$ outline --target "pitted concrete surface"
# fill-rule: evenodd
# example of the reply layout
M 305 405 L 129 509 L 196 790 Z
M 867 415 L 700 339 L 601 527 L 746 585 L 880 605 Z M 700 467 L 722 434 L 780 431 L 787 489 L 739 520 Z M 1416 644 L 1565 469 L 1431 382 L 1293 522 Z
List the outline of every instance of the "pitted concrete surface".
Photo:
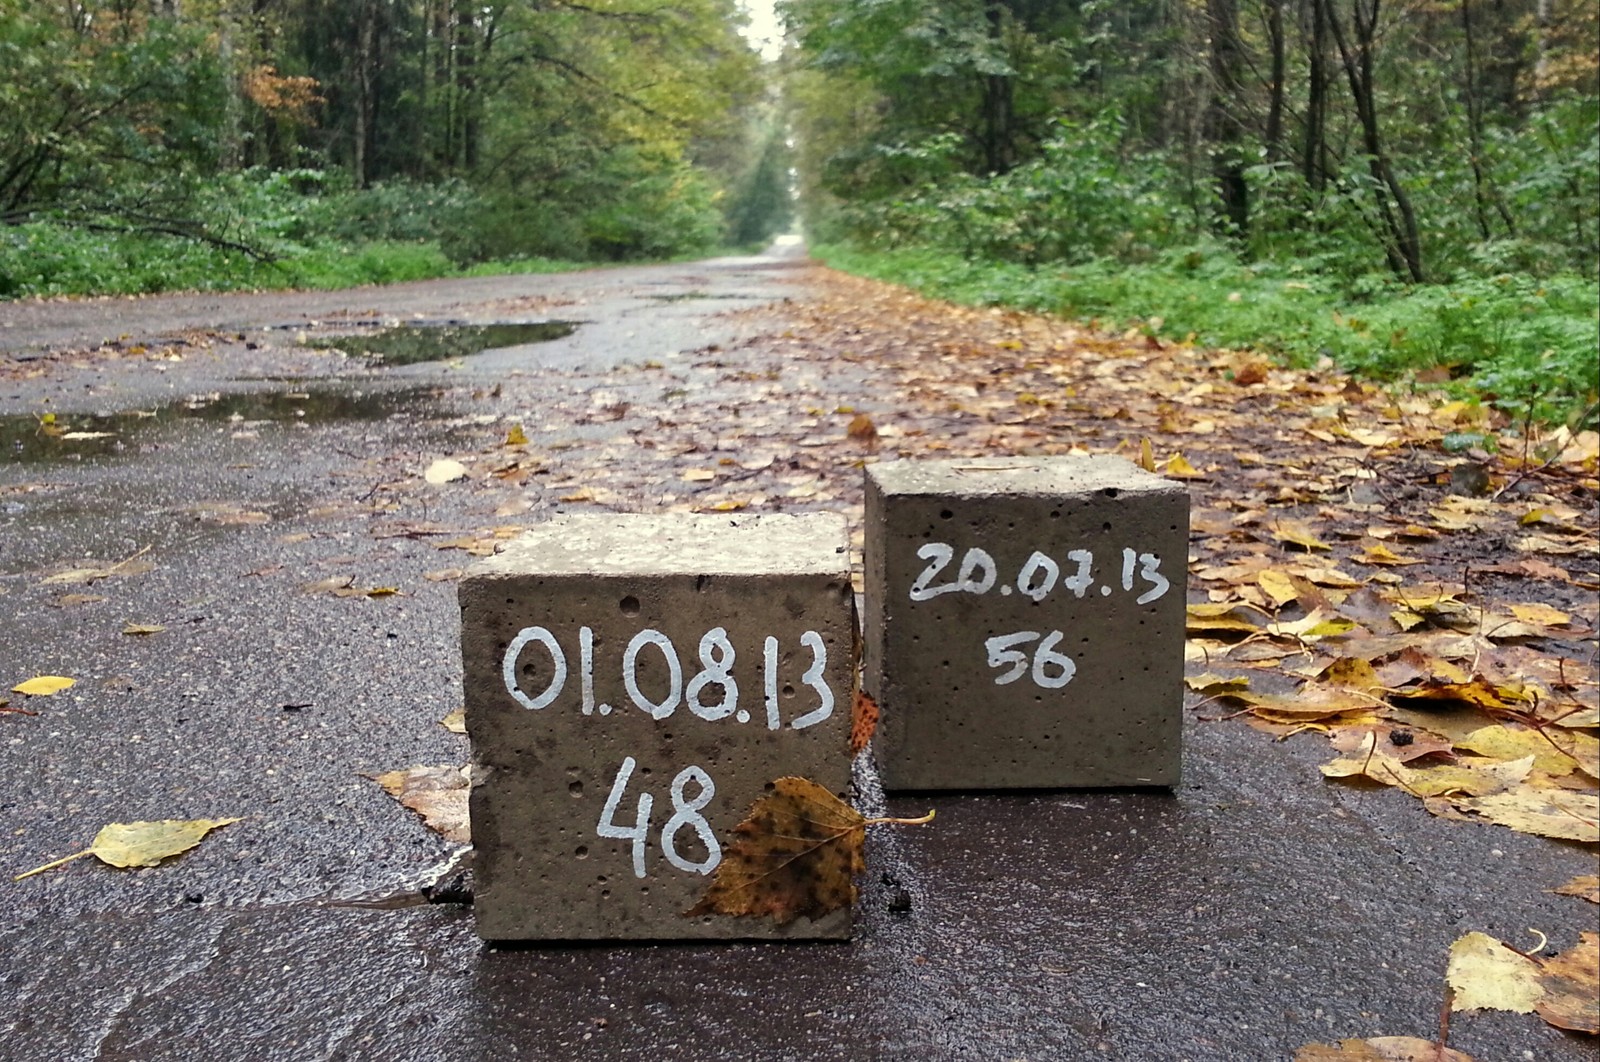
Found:
M 119 873 L 87 859 L 5 888 L 0 927 L 0 1053 L 9 1060 L 598 1059 L 1288 1059 L 1301 1044 L 1351 1037 L 1436 1034 L 1448 944 L 1473 929 L 1530 947 L 1529 929 L 1572 925 L 1576 901 L 1544 891 L 1594 869 L 1594 853 L 1502 830 L 1433 820 L 1413 799 L 1325 783 L 1316 770 L 1324 748 L 1186 716 L 1184 779 L 1172 793 L 1117 791 L 898 796 L 885 802 L 871 771 L 857 771 L 863 811 L 939 817 L 925 828 L 873 828 L 853 943 L 493 947 L 476 939 L 470 908 L 420 902 L 419 889 L 455 851 L 361 776 L 415 763 L 463 763 L 466 742 L 437 725 L 462 697 L 454 585 L 421 577 L 446 563 L 424 538 L 370 534 L 316 509 L 323 498 L 368 493 L 360 457 L 403 452 L 422 462 L 485 407 L 472 384 L 537 394 L 545 359 L 652 359 L 666 346 L 724 344 L 746 324 L 710 316 L 729 306 L 804 294 L 787 262 L 769 259 L 331 294 L 149 299 L 130 304 L 0 306 L 0 343 L 36 351 L 64 338 L 221 325 L 245 333 L 349 310 L 510 318 L 500 302 L 564 299 L 582 286 L 589 320 L 628 310 L 602 344 L 580 327 L 566 353 L 547 346 L 386 373 L 328 368 L 326 386 L 388 395 L 393 403 L 367 419 L 287 415 L 264 423 L 152 418 L 120 450 L 63 462 L 10 460 L 0 467 L 0 655 L 7 685 L 42 672 L 77 676 L 75 688 L 0 717 L 0 864 L 12 874 L 84 847 L 104 822 L 240 815 L 244 818 L 163 867 Z M 166 396 L 218 390 L 298 391 L 307 382 L 269 380 L 276 353 L 223 345 L 156 371 L 147 363 L 61 365 L 40 378 L 0 380 L 0 412 L 145 410 Z M 1455 1014 L 1450 1043 L 1481 1060 L 1591 1060 L 1594 1046 L 1524 1015 Z M 148 547 L 154 571 L 86 586 L 40 586 L 63 560 L 121 561 Z M 348 573 L 360 586 L 401 585 L 407 596 L 355 600 L 298 592 L 299 584 Z M 443 495 L 405 517 L 445 522 L 458 515 Z M 129 620 L 168 627 L 148 642 L 119 633 Z M 65 591 L 104 595 L 102 604 L 56 607 Z

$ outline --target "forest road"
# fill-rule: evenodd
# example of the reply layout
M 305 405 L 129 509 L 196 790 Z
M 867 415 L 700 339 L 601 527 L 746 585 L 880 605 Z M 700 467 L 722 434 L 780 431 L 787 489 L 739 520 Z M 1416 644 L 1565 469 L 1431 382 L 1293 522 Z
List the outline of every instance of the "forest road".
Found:
M 1528 927 L 1567 925 L 1574 901 L 1542 890 L 1593 868 L 1593 853 L 1506 831 L 1440 823 L 1411 802 L 1323 782 L 1316 750 L 1187 719 L 1184 780 L 1177 790 L 942 794 L 883 799 L 869 767 L 857 766 L 864 802 L 899 816 L 939 809 L 934 826 L 873 833 L 853 943 L 491 947 L 475 938 L 470 907 L 422 897 L 459 851 L 380 790 L 370 776 L 409 765 L 465 763 L 467 740 L 439 724 L 462 700 L 454 576 L 503 531 L 579 505 L 586 474 L 644 448 L 653 425 L 718 401 L 717 374 L 750 371 L 782 391 L 784 300 L 806 297 L 804 259 L 795 247 L 763 256 L 558 275 L 440 281 L 334 293 L 182 296 L 0 305 L 0 698 L 0 864 L 8 876 L 82 849 L 110 821 L 241 817 L 186 854 L 153 869 L 117 871 L 88 858 L 0 888 L 0 1054 L 13 1062 L 73 1060 L 816 1059 L 1287 1059 L 1304 1043 L 1380 1035 L 1436 1035 L 1448 942 L 1474 928 L 1521 944 Z M 576 322 L 570 335 L 544 342 L 399 366 L 302 345 L 316 339 L 414 321 Z M 1592 1058 L 1589 1045 L 1525 1015 L 1457 1015 L 1452 1042 L 1486 1060 Z M 421 472 L 445 455 L 484 461 L 505 460 L 468 486 L 427 484 Z M 660 463 L 609 507 L 655 506 L 680 475 Z M 76 679 L 50 698 L 4 692 L 35 674 Z M 503 446 L 511 426 L 524 427 L 544 468 Z

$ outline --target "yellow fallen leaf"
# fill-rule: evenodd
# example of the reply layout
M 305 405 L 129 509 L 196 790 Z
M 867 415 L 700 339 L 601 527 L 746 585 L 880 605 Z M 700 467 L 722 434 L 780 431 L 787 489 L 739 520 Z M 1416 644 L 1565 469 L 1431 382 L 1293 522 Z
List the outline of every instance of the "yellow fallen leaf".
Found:
M 62 676 L 44 675 L 32 678 L 12 687 L 12 692 L 18 693 L 30 696 L 50 696 L 56 693 L 69 688 L 75 684 L 75 679 Z
M 1289 575 L 1281 570 L 1269 569 L 1259 573 L 1257 577 L 1258 586 L 1281 607 L 1296 600 L 1298 593 Z
M 162 625 L 129 623 L 124 626 L 122 634 L 132 636 L 147 636 L 163 632 L 167 629 Z
M 1505 725 L 1490 725 L 1475 731 L 1464 739 L 1454 742 L 1457 748 L 1495 759 L 1503 760 L 1534 756 L 1534 768 L 1554 777 L 1570 774 L 1578 766 L 1598 767 L 1600 740 L 1590 735 L 1558 730 L 1547 732 Z
M 1361 556 L 1354 558 L 1356 562 L 1374 566 L 1403 566 L 1424 563 L 1421 559 L 1405 557 L 1397 554 L 1380 543 L 1368 547 Z
M 1187 479 L 1206 479 L 1205 474 L 1195 467 L 1180 453 L 1175 453 L 1167 459 L 1162 469 L 1163 474 L 1170 478 Z
M 1474 814 L 1493 823 L 1529 834 L 1593 844 L 1600 843 L 1600 796 L 1560 789 L 1522 786 L 1511 791 L 1472 797 L 1452 797 L 1448 803 L 1456 809 Z
M 717 474 L 714 469 L 699 468 L 686 470 L 680 478 L 687 482 L 708 482 L 717 479 Z
M 1381 750 L 1359 751 L 1352 757 L 1338 759 L 1319 768 L 1325 776 L 1331 778 L 1364 777 L 1372 781 L 1405 789 L 1413 795 L 1424 798 L 1452 793 L 1466 793 L 1471 797 L 1491 799 L 1526 779 L 1533 768 L 1533 756 L 1507 762 L 1482 761 L 1473 763 L 1437 764 L 1420 767 L 1400 761 Z
M 1324 542 L 1303 522 L 1289 519 L 1279 519 L 1273 529 L 1276 540 L 1284 544 L 1297 546 L 1308 551 L 1315 550 L 1331 550 L 1331 546 Z
M 529 441 L 521 424 L 517 423 L 510 428 L 505 439 L 504 445 L 508 447 L 526 446 Z
M 448 714 L 440 720 L 440 725 L 450 732 L 457 734 L 466 734 L 464 709 L 458 708 Z
M 1546 626 L 1564 626 L 1571 623 L 1570 615 L 1549 605 L 1539 603 L 1511 604 L 1510 610 L 1517 618 L 1528 623 Z
M 1152 473 L 1157 471 L 1152 444 L 1148 437 L 1141 438 L 1139 457 L 1137 463 L 1141 469 Z
M 145 867 L 156 866 L 164 859 L 181 853 L 197 845 L 211 830 L 237 822 L 239 818 L 147 821 L 108 824 L 99 831 L 90 848 L 25 872 L 12 880 L 17 881 L 92 854 L 109 865 L 121 868 L 137 866 Z
M 1450 1009 L 1457 1011 L 1490 1009 L 1532 1014 L 1543 993 L 1539 978 L 1539 965 L 1496 939 L 1480 932 L 1470 932 L 1451 945 L 1446 980 L 1454 994 Z

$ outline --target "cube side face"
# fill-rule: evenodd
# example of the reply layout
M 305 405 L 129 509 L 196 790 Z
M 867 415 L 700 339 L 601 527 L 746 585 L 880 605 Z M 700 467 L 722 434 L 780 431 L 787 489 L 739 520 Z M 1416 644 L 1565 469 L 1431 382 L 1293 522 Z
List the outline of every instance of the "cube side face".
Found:
M 904 790 L 1175 785 L 1179 781 L 1188 495 L 1180 486 L 1139 472 L 1126 490 L 1111 486 L 1071 493 L 894 493 L 892 481 L 870 486 L 866 549 L 880 561 L 867 580 L 868 617 L 879 629 L 868 636 L 867 685 L 883 713 L 875 745 L 885 787 Z
M 466 718 L 475 758 L 471 814 L 475 850 L 475 910 L 479 935 L 487 939 L 846 939 L 851 932 L 850 911 L 782 925 L 746 917 L 682 915 L 699 900 L 735 827 L 770 782 L 787 774 L 807 777 L 846 799 L 850 784 L 849 732 L 854 640 L 848 561 L 841 552 L 835 575 L 753 576 L 497 573 L 467 577 L 460 586 Z

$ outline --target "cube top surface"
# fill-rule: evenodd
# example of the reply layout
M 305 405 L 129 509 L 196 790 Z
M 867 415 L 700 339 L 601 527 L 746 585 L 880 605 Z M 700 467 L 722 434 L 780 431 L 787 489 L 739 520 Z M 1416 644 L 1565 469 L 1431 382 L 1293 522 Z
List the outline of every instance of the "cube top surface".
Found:
M 829 513 L 743 515 L 697 514 L 575 514 L 558 516 L 525 532 L 500 553 L 472 565 L 466 578 L 528 574 L 657 576 L 687 573 L 729 575 L 834 575 L 848 565 L 845 518 Z
M 1009 458 L 910 460 L 886 462 L 869 466 L 866 474 L 883 494 L 896 496 L 956 495 L 966 497 L 1065 495 L 1097 491 L 1109 488 L 1141 493 L 1180 489 L 1171 481 L 1141 469 L 1126 459 L 1110 455 L 1037 458 Z

